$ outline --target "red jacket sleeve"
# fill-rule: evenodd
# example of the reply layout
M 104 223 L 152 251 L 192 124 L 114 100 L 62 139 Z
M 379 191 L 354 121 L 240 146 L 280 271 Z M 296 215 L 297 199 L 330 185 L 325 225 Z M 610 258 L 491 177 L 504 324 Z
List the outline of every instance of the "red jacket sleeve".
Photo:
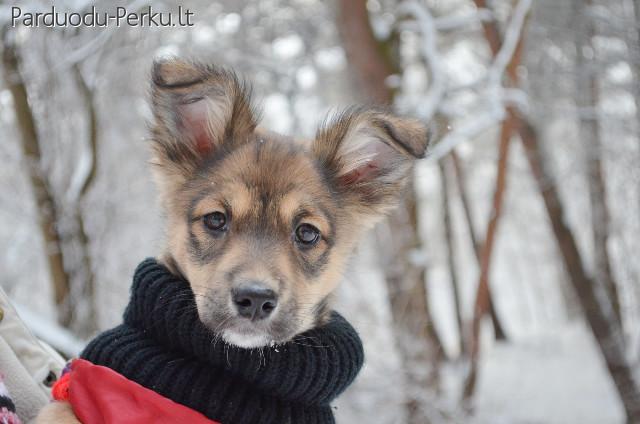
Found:
M 65 378 L 68 390 L 58 390 L 62 392 L 68 392 L 58 397 L 60 401 L 68 399 L 77 418 L 84 424 L 129 424 L 152 423 L 159 424 L 182 423 L 205 424 L 219 424 L 207 418 L 200 413 L 167 398 L 128 379 L 109 368 L 95 365 L 88 361 L 76 358 L 71 364 L 71 370 Z

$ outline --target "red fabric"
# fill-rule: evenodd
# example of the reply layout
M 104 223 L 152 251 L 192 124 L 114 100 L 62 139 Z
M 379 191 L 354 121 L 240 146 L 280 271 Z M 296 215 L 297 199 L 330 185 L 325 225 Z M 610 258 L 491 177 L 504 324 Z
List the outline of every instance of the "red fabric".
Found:
M 160 424 L 179 423 L 202 424 L 219 424 L 207 418 L 200 413 L 175 402 L 126 378 L 114 371 L 106 367 L 94 365 L 87 360 L 77 359 L 72 362 L 71 367 L 68 397 L 77 418 L 84 424 L 130 424 L 151 423 Z
M 61 376 L 56 382 L 52 388 L 52 396 L 54 400 L 61 401 L 69 401 L 69 391 L 70 377 L 70 373 L 66 373 Z

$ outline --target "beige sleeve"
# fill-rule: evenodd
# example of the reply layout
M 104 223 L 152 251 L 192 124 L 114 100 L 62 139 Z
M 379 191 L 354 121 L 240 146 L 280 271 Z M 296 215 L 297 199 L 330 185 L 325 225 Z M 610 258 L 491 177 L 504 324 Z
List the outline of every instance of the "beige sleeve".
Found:
M 58 354 L 47 348 L 33 335 L 22 321 L 4 293 L 0 288 L 0 372 L 5 376 L 5 383 L 12 399 L 16 405 L 18 416 L 26 423 L 33 422 L 38 413 L 50 401 L 50 384 L 44 384 L 51 372 L 58 379 L 65 362 Z

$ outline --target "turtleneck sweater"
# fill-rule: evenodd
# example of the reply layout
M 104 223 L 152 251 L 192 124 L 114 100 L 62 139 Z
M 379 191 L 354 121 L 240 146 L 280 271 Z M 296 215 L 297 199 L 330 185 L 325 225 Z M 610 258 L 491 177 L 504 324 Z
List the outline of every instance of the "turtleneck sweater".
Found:
M 245 349 L 227 344 L 218 337 L 199 320 L 193 293 L 188 282 L 174 275 L 164 266 L 153 259 L 147 259 L 139 265 L 134 275 L 130 301 L 125 311 L 122 324 L 97 336 L 82 353 L 81 357 L 97 365 L 107 366 L 126 377 L 176 402 L 198 411 L 213 420 L 226 424 L 242 424 L 297 423 L 322 424 L 334 422 L 330 403 L 352 383 L 362 366 L 364 359 L 362 343 L 355 329 L 338 313 L 333 312 L 328 323 L 300 334 L 287 343 L 256 349 Z

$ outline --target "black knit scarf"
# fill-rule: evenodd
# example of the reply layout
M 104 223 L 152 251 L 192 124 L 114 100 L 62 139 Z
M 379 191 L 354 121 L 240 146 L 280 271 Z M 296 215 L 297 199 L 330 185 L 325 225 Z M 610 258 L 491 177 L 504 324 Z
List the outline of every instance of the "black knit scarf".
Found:
M 82 352 L 81 357 L 99 365 L 107 366 L 128 378 L 170 399 L 200 412 L 211 419 L 225 424 L 288 423 L 334 423 L 330 402 L 351 384 L 362 366 L 364 358 L 362 344 L 357 333 L 345 319 L 335 312 L 327 325 L 304 332 L 289 343 L 261 349 L 244 349 L 229 345 L 221 341 L 214 343 L 214 334 L 202 324 L 197 315 L 193 294 L 188 283 L 178 278 L 153 259 L 147 259 L 139 265 L 135 273 L 130 302 L 124 314 L 124 323 L 99 335 Z

